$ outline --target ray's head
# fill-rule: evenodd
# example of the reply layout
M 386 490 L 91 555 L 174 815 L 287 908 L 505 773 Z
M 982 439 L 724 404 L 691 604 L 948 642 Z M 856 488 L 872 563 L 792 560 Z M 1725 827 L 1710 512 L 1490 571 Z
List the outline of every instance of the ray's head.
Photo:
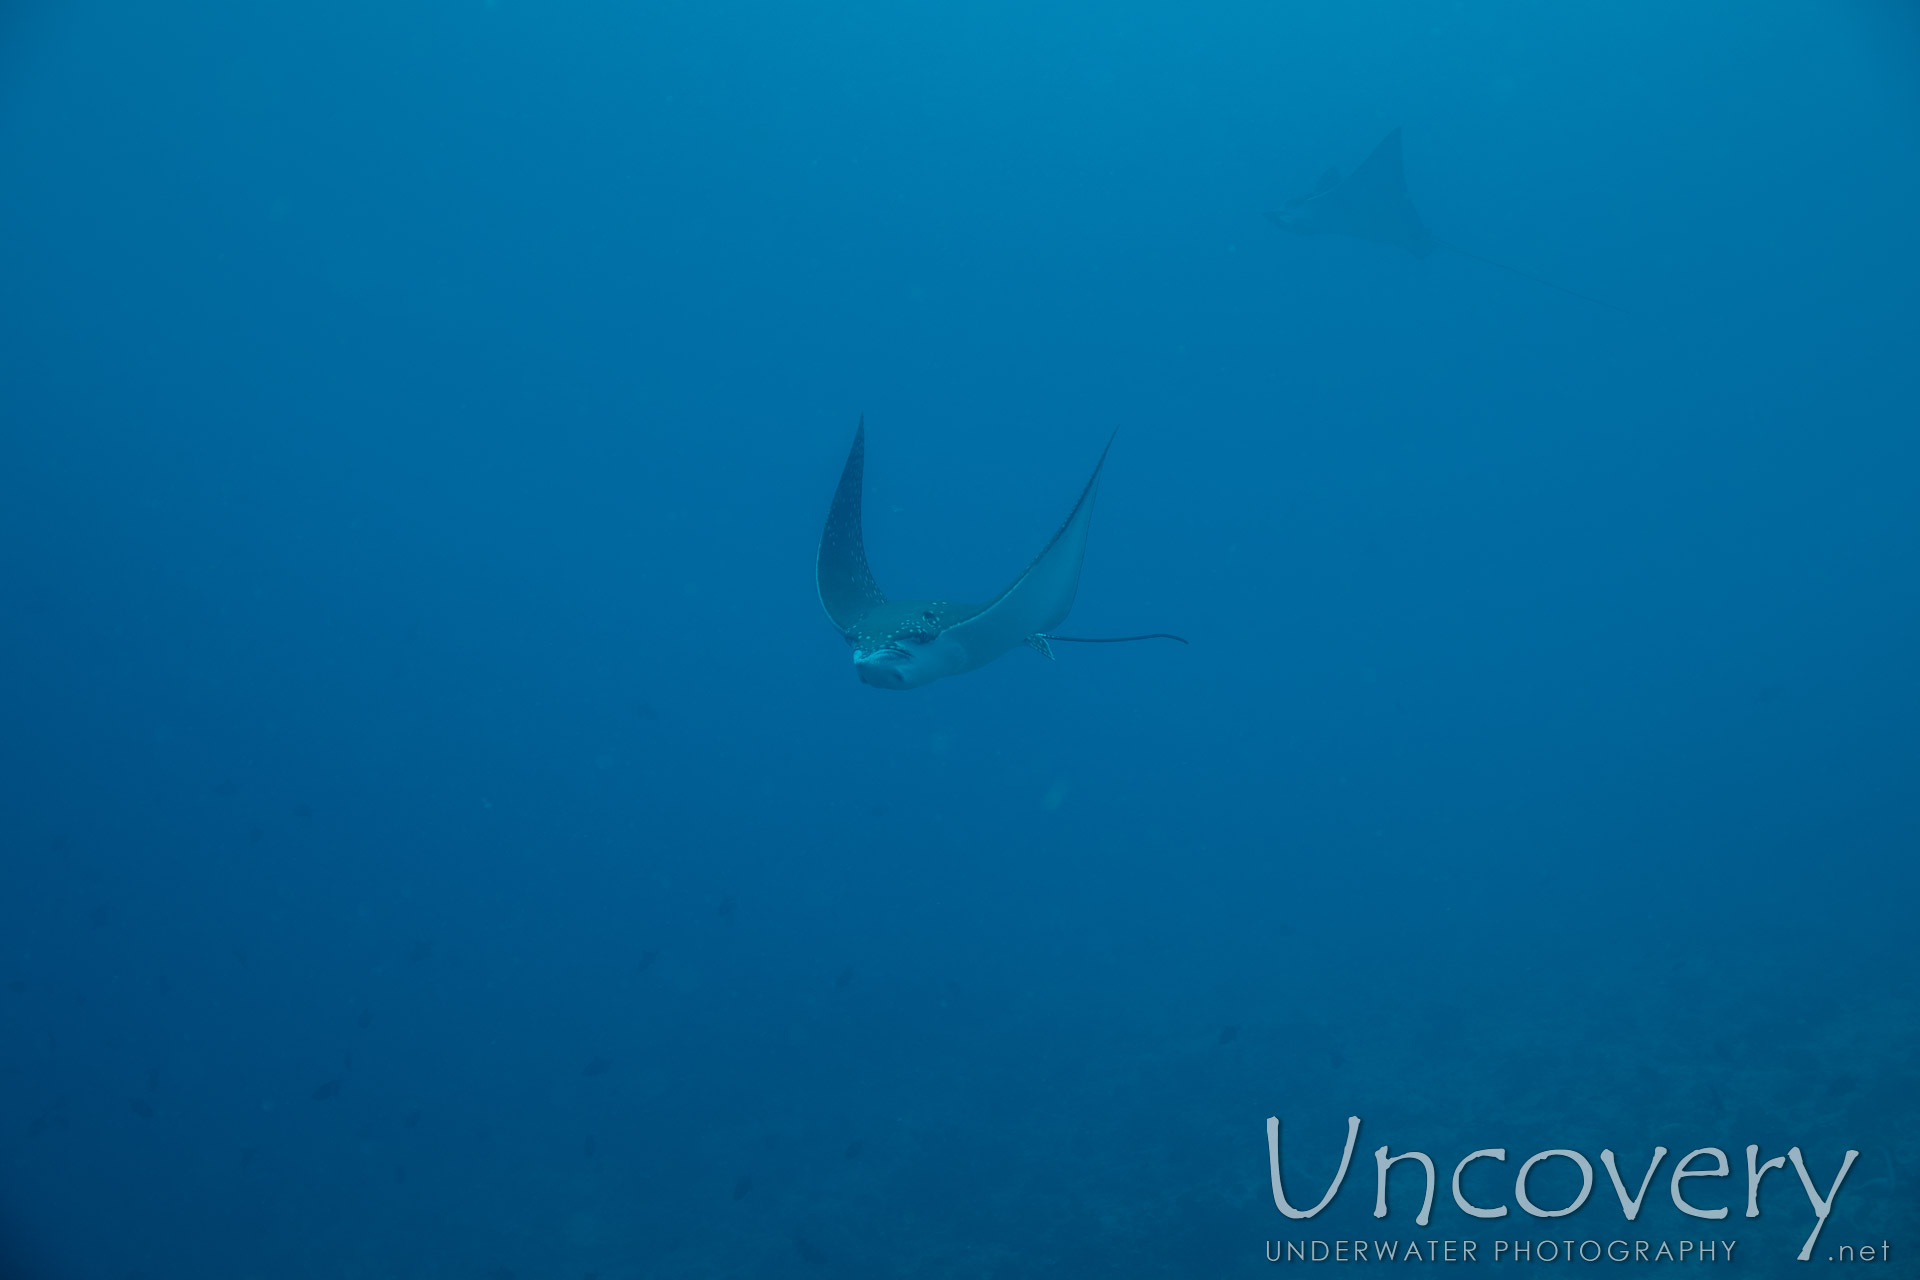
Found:
M 951 665 L 939 638 L 947 606 L 939 602 L 892 602 L 866 612 L 846 637 L 853 650 L 854 674 L 864 683 L 874 688 L 901 691 L 917 688 L 950 673 Z
M 855 674 L 860 681 L 874 688 L 901 691 L 919 687 L 935 677 L 926 674 L 929 664 L 921 662 L 919 651 L 925 646 L 918 641 L 908 640 L 873 648 L 857 648 L 854 655 Z
M 1304 195 L 1288 199 L 1279 210 L 1268 211 L 1266 216 L 1275 225 L 1300 235 L 1315 235 L 1321 231 L 1320 218 L 1321 210 L 1316 195 Z

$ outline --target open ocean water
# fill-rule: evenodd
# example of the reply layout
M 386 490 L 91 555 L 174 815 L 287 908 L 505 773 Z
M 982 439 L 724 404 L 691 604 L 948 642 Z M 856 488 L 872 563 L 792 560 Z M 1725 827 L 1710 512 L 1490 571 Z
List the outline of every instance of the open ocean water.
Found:
M 1909 1277 L 1920 1254 L 1920 738 L 1920 14 L 1908 3 L 1142 3 L 373 0 L 269 4 L 0 3 L 0 1280 L 458 1280 L 1522 1274 L 1787 1276 L 1834 1266 Z M 864 414 L 866 548 L 892 597 L 993 601 L 1060 527 L 1111 435 L 1067 635 L 1180 634 L 1192 643 L 1054 644 L 904 692 L 866 687 L 815 588 L 823 518 Z M 1280 224 L 1351 178 L 1394 128 L 1426 244 Z

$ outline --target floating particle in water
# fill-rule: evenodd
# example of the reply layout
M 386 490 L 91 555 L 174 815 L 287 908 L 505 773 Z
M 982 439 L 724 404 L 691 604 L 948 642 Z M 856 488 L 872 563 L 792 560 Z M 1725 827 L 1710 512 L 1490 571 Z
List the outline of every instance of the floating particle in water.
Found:
M 658 950 L 644 950 L 638 962 L 635 972 L 645 972 L 653 966 L 658 958 L 659 954 Z
M 863 1141 L 856 1139 L 849 1144 L 845 1149 L 843 1154 L 845 1159 L 853 1159 L 858 1157 L 863 1150 Z
M 613 1064 L 606 1056 L 595 1056 L 583 1067 L 582 1074 L 586 1077 L 597 1077 L 606 1075 Z
M 1224 1045 L 1235 1041 L 1240 1033 L 1237 1025 L 1230 1024 L 1223 1027 L 1219 1035 L 1218 1043 Z
M 133 1098 L 130 1104 L 135 1115 L 144 1120 L 152 1119 L 155 1110 L 146 1100 L 139 1098 Z
M 753 1181 L 751 1174 L 743 1174 L 737 1180 L 733 1189 L 732 1198 L 736 1201 L 744 1199 L 751 1189 Z
M 851 983 L 854 976 L 854 967 L 848 963 L 835 978 L 835 986 L 839 989 L 846 989 Z
M 335 1099 L 339 1096 L 343 1081 L 339 1078 L 334 1078 L 325 1081 L 315 1087 L 310 1094 L 311 1099 L 315 1101 L 323 1101 Z
M 731 922 L 735 914 L 737 903 L 736 897 L 730 894 L 724 896 L 718 909 L 718 913 L 721 918 Z

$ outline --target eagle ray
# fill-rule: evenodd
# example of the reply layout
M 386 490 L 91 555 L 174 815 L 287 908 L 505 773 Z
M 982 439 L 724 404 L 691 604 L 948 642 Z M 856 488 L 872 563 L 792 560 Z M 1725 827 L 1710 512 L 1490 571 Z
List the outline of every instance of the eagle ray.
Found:
M 940 678 L 977 668 L 1024 644 L 1052 658 L 1050 642 L 1115 643 L 1157 638 L 1189 642 L 1170 633 L 1107 638 L 1057 636 L 1051 630 L 1065 621 L 1076 596 L 1095 497 L 1111 438 L 1066 520 L 1022 574 L 990 602 L 977 605 L 934 599 L 890 600 L 877 584 L 866 559 L 862 515 L 865 439 L 863 418 L 858 426 L 823 528 L 816 563 L 817 594 L 829 619 L 854 650 L 855 673 L 862 682 L 881 689 L 914 689 Z
M 1353 173 L 1343 179 L 1337 168 L 1327 170 L 1311 193 L 1288 200 L 1283 208 L 1265 215 L 1278 226 L 1302 235 L 1334 234 L 1402 248 L 1424 259 L 1438 247 L 1593 304 L 1628 315 L 1623 307 L 1432 236 L 1413 207 L 1406 185 L 1400 127 L 1394 127 Z

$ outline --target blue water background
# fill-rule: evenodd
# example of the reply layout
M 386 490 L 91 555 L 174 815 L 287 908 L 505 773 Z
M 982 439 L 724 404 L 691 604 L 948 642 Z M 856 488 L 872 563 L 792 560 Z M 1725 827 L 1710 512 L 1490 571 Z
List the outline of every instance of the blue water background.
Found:
M 1920 24 L 1895 5 L 708 3 L 15 4 L 0 23 L 0 1275 L 67 1278 L 1252 1275 L 1272 1238 L 1741 1238 L 1750 1276 L 1786 1268 L 1813 1220 L 1791 1169 L 1770 1178 L 1761 1220 L 1742 1219 L 1744 1145 L 1802 1146 L 1824 1189 L 1846 1147 L 1863 1152 L 1821 1241 L 1916 1247 L 1915 960 L 1920 361 Z M 988 599 L 1039 549 L 1116 428 L 1070 633 L 1182 632 L 1193 645 L 1062 646 L 899 696 L 860 686 L 811 584 L 818 527 L 858 416 L 868 422 L 867 533 L 878 580 L 896 594 Z M 1444 1184 L 1469 1149 L 1613 1148 L 1636 1175 L 1654 1146 L 1726 1148 L 1735 1177 L 1691 1185 L 1728 1223 L 1683 1218 L 1659 1175 L 1633 1228 L 1606 1184 L 1566 1223 L 1470 1222 Z M 1440 238 L 1616 303 L 1615 313 L 1459 257 L 1285 234 L 1261 217 L 1399 127 L 1415 202 Z M 1350 1113 L 1365 1119 L 1352 1175 L 1321 1220 L 1288 1224 L 1270 1198 L 1264 1121 L 1281 1116 L 1295 1201 L 1319 1198 Z M 1370 1216 L 1375 1145 L 1432 1152 L 1443 1174 L 1432 1228 L 1413 1227 L 1420 1178 L 1401 1165 L 1388 1222 Z M 1538 1198 L 1571 1195 L 1562 1161 Z

